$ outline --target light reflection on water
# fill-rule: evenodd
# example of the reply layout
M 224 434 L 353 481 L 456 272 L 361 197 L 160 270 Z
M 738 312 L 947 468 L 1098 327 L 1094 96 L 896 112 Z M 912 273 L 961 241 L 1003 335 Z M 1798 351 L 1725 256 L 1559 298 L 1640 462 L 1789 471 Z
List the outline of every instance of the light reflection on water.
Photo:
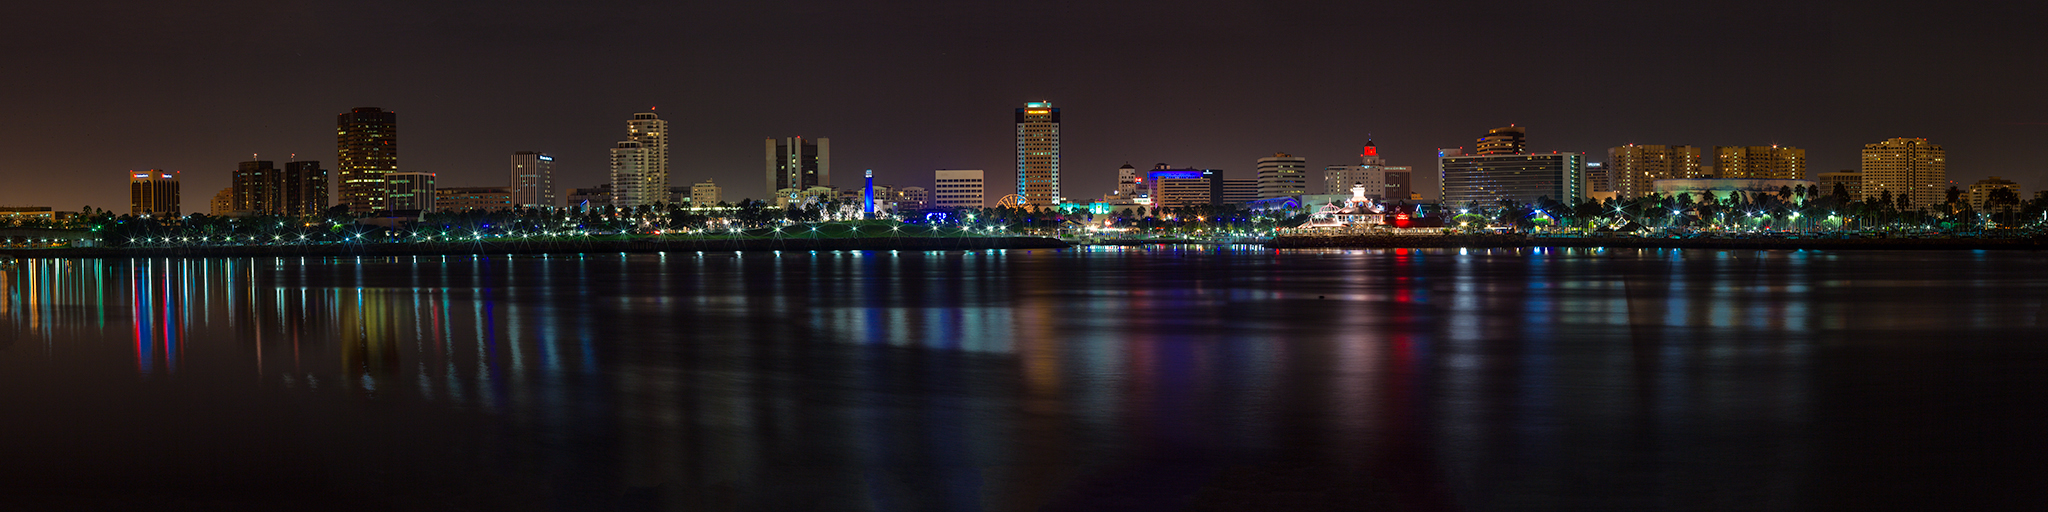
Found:
M 477 460 L 447 462 L 454 470 L 487 473 L 500 464 L 539 474 L 538 508 L 604 503 L 688 510 L 727 505 L 748 509 L 1086 509 L 1286 499 L 1344 508 L 1366 503 L 1437 509 L 1803 508 L 1835 500 L 1833 481 L 1811 475 L 1845 462 L 1834 421 L 1870 411 L 1824 414 L 1869 379 L 1916 380 L 1915 375 L 1846 373 L 1826 354 L 1928 342 L 1928 333 L 1963 331 L 1962 339 L 2001 341 L 2041 332 L 2041 256 L 2027 253 L 1838 253 L 1545 248 L 1293 252 L 1153 247 L 1053 251 L 678 253 L 472 257 L 24 260 L 0 274 L 0 363 L 56 396 L 121 364 L 136 389 L 172 389 L 228 404 L 270 397 L 343 412 L 381 402 L 428 405 L 398 424 L 436 423 L 440 414 L 480 413 L 498 434 L 474 440 Z M 25 431 L 26 438 L 56 444 L 92 442 L 63 432 Z M 382 457 L 404 461 L 412 444 L 394 443 Z M 1920 358 L 1920 349 L 1862 357 Z M 2037 345 L 1996 345 L 2039 356 Z M 0 396 L 40 393 L 17 385 Z

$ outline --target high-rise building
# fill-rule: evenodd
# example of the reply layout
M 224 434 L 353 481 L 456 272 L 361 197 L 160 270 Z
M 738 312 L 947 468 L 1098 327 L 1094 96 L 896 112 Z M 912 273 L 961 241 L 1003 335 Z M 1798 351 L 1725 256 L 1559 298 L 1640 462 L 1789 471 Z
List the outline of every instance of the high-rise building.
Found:
M 1605 166 L 1612 190 L 1621 198 L 1630 199 L 1645 196 L 1655 191 L 1654 181 L 1664 179 L 1700 179 L 1709 177 L 1702 170 L 1700 159 L 1702 154 L 1700 148 L 1688 146 L 1648 145 L 1632 145 L 1610 148 Z
M 936 170 L 932 199 L 934 207 L 944 209 L 964 209 L 983 208 L 989 206 L 985 192 L 984 170 Z
M 1497 155 L 1520 154 L 1526 153 L 1526 131 L 1523 127 L 1511 126 L 1489 130 L 1486 135 L 1477 140 L 1476 154 L 1481 155 Z
M 396 113 L 384 111 L 376 107 L 361 107 L 338 115 L 337 134 L 338 149 L 337 168 L 339 179 L 340 202 L 353 213 L 366 214 L 380 210 L 386 206 L 384 176 L 397 170 Z
M 714 184 L 712 179 L 708 179 L 703 182 L 692 184 L 690 191 L 690 201 L 693 206 L 713 206 L 723 201 L 722 196 L 722 188 Z
M 668 198 L 668 137 L 667 122 L 651 112 L 635 114 L 629 122 L 627 139 L 619 142 L 611 149 L 612 205 L 622 208 L 628 208 L 651 205 L 666 202 Z
M 1774 146 L 1715 146 L 1716 161 L 1713 170 L 1715 177 L 1725 179 L 1775 179 L 1798 180 L 1806 179 L 1806 165 L 1805 150 L 1798 148 Z
M 1996 208 L 1987 208 L 1986 204 L 1994 189 L 2003 189 L 2010 190 L 2014 199 L 2020 198 L 2020 186 L 2015 182 L 1996 176 L 1992 176 L 1986 179 L 1981 180 L 1970 186 L 1967 192 L 1967 199 L 1972 209 L 1981 212 L 1991 211 Z M 2000 206 L 2017 209 L 2017 203 Z
M 272 161 L 242 161 L 234 172 L 231 184 L 232 195 L 230 211 L 258 214 L 274 214 L 281 213 L 283 206 L 283 172 L 275 167 Z
M 1862 197 L 1862 174 L 1857 170 L 1852 169 L 1832 172 L 1818 173 L 1817 178 L 1817 186 L 1821 189 L 1817 195 L 1824 196 L 1832 195 L 1836 185 L 1841 185 L 1847 195 L 1846 200 L 1852 201 Z
M 1533 204 L 1543 197 L 1570 205 L 1584 198 L 1583 185 L 1584 157 L 1578 153 L 1461 155 L 1445 151 L 1439 159 L 1441 182 L 1441 201 L 1447 207 L 1492 206 L 1505 199 L 1524 204 Z
M 1378 154 L 1376 145 L 1370 140 L 1361 150 L 1359 165 L 1331 166 L 1325 168 L 1322 194 L 1333 194 L 1350 195 L 1353 186 L 1365 185 L 1368 197 L 1387 199 L 1405 200 L 1409 198 L 1412 168 L 1405 166 L 1387 166 L 1384 158 Z
M 233 175 L 230 188 L 229 211 L 268 215 L 300 216 L 321 214 L 325 209 L 328 196 L 327 171 L 319 168 L 318 161 L 289 161 L 283 169 L 277 169 L 272 161 L 242 161 Z
M 1218 204 L 1243 204 L 1263 199 L 1261 188 L 1262 182 L 1258 179 L 1220 179 L 1222 192 Z M 1297 197 L 1301 194 L 1297 194 L 1293 197 Z
M 1387 192 L 1383 199 L 1398 201 L 1406 201 L 1414 198 L 1413 176 L 1412 167 L 1408 166 L 1385 166 L 1384 179 Z
M 1585 188 L 1589 193 L 1600 192 L 1613 192 L 1609 171 L 1605 164 L 1600 162 L 1587 162 L 1585 176 Z
M 278 214 L 293 216 L 321 215 L 329 206 L 329 192 L 328 171 L 320 167 L 319 161 L 288 161 L 284 169 L 282 210 Z
M 182 215 L 179 202 L 179 182 L 178 173 L 153 169 L 146 171 L 129 171 L 131 190 L 131 214 L 139 216 L 178 217 Z
M 779 191 L 786 189 L 804 190 L 814 187 L 827 187 L 831 186 L 830 173 L 829 138 L 806 139 L 800 136 L 783 139 L 766 139 L 765 146 L 766 197 L 775 197 Z
M 1059 176 L 1060 142 L 1060 110 L 1047 102 L 1030 102 L 1015 111 L 1018 184 L 1016 193 L 1022 197 L 1020 204 L 1027 208 L 1048 208 L 1057 206 L 1062 200 Z
M 435 174 L 419 172 L 394 172 L 385 175 L 387 205 L 385 209 L 394 212 L 405 211 L 422 212 L 435 210 L 437 206 L 437 192 L 435 184 Z
M 555 191 L 552 180 L 555 163 L 554 157 L 545 153 L 530 151 L 519 151 L 512 154 L 510 160 L 510 183 L 513 195 L 513 201 L 516 206 L 526 208 L 552 207 L 556 205 Z
M 1305 158 L 1276 152 L 1274 156 L 1261 158 L 1256 161 L 1258 190 L 1257 199 L 1263 199 L 1282 197 L 1296 197 L 1308 193 L 1308 183 Z
M 1945 164 L 1945 150 L 1939 145 L 1931 143 L 1923 138 L 1893 138 L 1879 143 L 1867 144 L 1862 152 L 1861 172 L 1863 180 L 1861 193 L 1866 197 L 1879 197 L 1888 190 L 1893 196 L 1904 195 L 1910 196 L 1908 207 L 1912 209 L 1932 209 L 1946 202 L 1945 193 L 1948 186 Z

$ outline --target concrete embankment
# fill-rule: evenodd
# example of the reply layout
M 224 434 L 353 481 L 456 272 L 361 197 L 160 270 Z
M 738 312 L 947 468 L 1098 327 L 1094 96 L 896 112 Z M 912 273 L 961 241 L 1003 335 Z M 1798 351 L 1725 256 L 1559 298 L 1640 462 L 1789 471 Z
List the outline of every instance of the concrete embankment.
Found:
M 538 254 L 697 251 L 771 251 L 910 250 L 1053 249 L 1071 247 L 1058 239 L 1038 237 L 877 237 L 873 238 L 691 239 L 572 241 L 491 241 L 464 243 L 397 243 L 141 248 L 0 249 L 0 254 L 22 258 L 221 257 L 328 256 L 393 256 L 483 254 Z
M 2035 250 L 2048 249 L 2048 238 L 1897 238 L 1821 239 L 1747 238 L 1689 238 L 1685 239 L 1620 237 L 1553 238 L 1516 235 L 1479 234 L 1428 236 L 1398 235 L 1280 236 L 1265 245 L 1271 248 L 1406 248 L 1575 247 L 1788 250 L 1865 250 L 1944 249 L 1948 250 L 2003 249 Z

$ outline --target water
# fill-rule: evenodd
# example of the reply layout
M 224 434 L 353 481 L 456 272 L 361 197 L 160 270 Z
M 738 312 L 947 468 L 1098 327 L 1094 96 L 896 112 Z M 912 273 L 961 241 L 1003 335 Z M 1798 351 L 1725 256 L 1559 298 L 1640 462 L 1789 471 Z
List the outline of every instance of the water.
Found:
M 2006 507 L 2048 500 L 2038 481 L 2048 435 L 2048 255 L 2029 252 L 1825 252 L 1548 249 L 1312 251 L 1139 247 L 1055 251 L 598 254 L 484 258 L 24 260 L 0 270 L 0 504 L 21 508 L 229 508 L 647 510 L 1578 510 Z

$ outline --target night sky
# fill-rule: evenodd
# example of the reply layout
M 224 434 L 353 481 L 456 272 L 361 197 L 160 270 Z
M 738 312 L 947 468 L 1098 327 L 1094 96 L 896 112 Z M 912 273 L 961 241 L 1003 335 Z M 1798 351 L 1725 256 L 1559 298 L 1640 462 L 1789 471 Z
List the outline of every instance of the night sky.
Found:
M 729 199 L 761 196 L 762 139 L 795 136 L 832 138 L 835 185 L 853 185 L 860 169 L 875 169 L 877 182 L 929 187 L 933 168 L 988 169 L 994 188 L 1014 187 L 1012 110 L 1027 101 L 1048 100 L 1063 109 L 1063 192 L 1082 201 L 1113 189 L 1115 167 L 1158 163 L 1224 169 L 1229 178 L 1251 178 L 1255 159 L 1282 151 L 1306 157 L 1313 168 L 1355 162 L 1359 147 L 1372 136 L 1393 165 L 1413 165 L 1433 189 L 1435 148 L 1468 146 L 1489 127 L 1527 126 L 1532 151 L 1583 151 L 1604 162 L 1606 148 L 1622 144 L 1789 145 L 1808 149 L 1810 173 L 1855 168 L 1860 145 L 1894 137 L 1925 137 L 1949 150 L 1949 177 L 1963 186 L 1994 174 L 2019 181 L 2029 197 L 2048 182 L 2040 154 L 2048 137 L 2048 72 L 2037 36 L 2048 6 L 1966 6 L 1961 3 L 1782 5 L 1778 2 L 1344 2 L 1293 4 L 1249 2 L 545 2 L 493 0 L 460 2 L 15 2 L 2 32 L 0 204 L 126 210 L 125 170 L 155 168 L 182 171 L 184 210 L 198 213 L 252 152 L 267 160 L 314 159 L 333 169 L 335 114 L 374 105 L 399 112 L 400 171 L 438 172 L 441 186 L 503 186 L 510 152 L 535 149 L 558 156 L 557 190 L 607 182 L 606 156 L 633 113 L 652 107 L 672 124 L 672 186 L 715 177 Z

